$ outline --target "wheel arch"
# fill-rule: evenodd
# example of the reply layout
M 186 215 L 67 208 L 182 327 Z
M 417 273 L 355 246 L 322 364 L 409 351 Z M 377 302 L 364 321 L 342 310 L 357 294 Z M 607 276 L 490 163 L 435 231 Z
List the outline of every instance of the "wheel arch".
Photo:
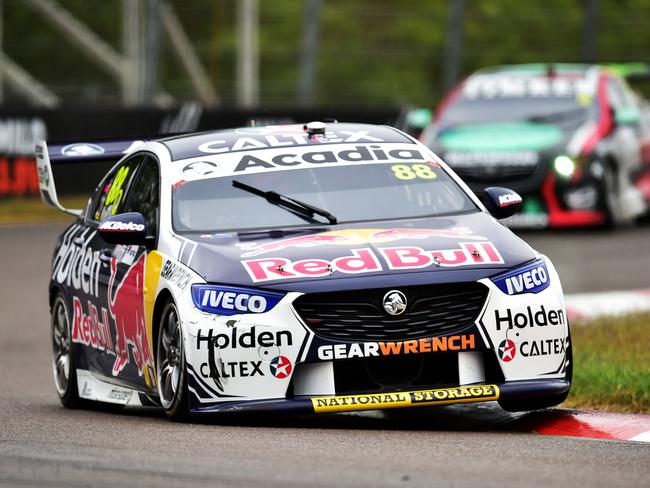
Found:
M 159 293 L 155 300 L 152 318 L 152 340 L 154 351 L 153 350 L 154 358 L 157 357 L 158 338 L 160 326 L 159 325 L 163 310 L 166 304 L 170 302 L 176 303 L 174 299 L 173 295 L 169 289 L 163 288 Z
M 50 312 L 51 313 L 54 302 L 57 296 L 60 295 L 62 296 L 66 303 L 66 305 L 70 306 L 69 301 L 69 296 L 64 287 L 59 284 L 55 283 L 51 283 L 49 286 L 49 290 L 48 301 Z

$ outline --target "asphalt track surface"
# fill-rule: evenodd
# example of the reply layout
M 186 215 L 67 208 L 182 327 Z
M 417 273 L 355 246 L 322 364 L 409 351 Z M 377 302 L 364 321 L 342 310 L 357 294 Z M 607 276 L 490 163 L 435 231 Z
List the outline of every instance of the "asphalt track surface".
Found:
M 511 417 L 490 405 L 405 410 L 387 415 L 362 416 L 352 415 L 299 418 L 284 416 L 257 418 L 214 418 L 202 423 L 170 423 L 154 409 L 130 409 L 117 413 L 94 411 L 67 411 L 59 405 L 51 376 L 46 286 L 53 242 L 62 224 L 0 227 L 0 268 L 2 275 L 0 298 L 0 485 L 5 486 L 252 486 L 486 486 L 604 486 L 647 486 L 650 475 L 650 444 L 530 434 L 516 430 L 532 416 Z M 650 225 L 613 234 L 592 233 L 526 234 L 525 238 L 554 259 L 569 292 L 647 287 L 650 274 Z

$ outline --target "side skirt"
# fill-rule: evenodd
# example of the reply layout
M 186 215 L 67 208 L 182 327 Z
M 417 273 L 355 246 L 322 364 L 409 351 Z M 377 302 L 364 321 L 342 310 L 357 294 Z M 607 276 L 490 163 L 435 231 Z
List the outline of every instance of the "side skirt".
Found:
M 110 383 L 101 379 L 96 375 L 87 370 L 77 369 L 77 380 L 79 397 L 88 400 L 116 404 L 134 406 L 150 406 L 159 405 L 158 400 L 150 395 L 141 391 L 123 386 Z

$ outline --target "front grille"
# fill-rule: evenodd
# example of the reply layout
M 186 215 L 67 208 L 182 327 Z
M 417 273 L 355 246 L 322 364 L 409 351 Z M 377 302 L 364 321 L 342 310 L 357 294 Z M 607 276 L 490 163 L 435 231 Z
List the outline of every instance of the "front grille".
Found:
M 548 163 L 541 162 L 535 166 L 523 167 L 514 166 L 509 168 L 501 168 L 495 173 L 491 173 L 484 168 L 464 168 L 454 169 L 457 173 L 470 188 L 475 193 L 480 194 L 484 188 L 492 186 L 505 186 L 516 191 L 522 195 L 530 194 L 538 191 L 544 182 L 548 172 Z
M 491 182 L 497 179 L 502 182 L 507 182 L 527 178 L 535 172 L 535 167 L 527 166 L 504 166 L 502 167 L 476 167 L 456 169 L 456 173 L 466 182 Z
M 383 298 L 390 289 L 386 288 L 354 291 L 306 294 L 295 300 L 294 306 L 300 317 L 313 332 L 323 338 L 352 341 L 365 341 L 384 340 L 397 341 L 414 339 L 455 332 L 473 323 L 483 307 L 488 291 L 486 287 L 479 283 L 472 282 L 468 283 L 403 287 L 399 288 L 407 298 L 407 307 L 402 315 L 392 316 L 385 312 L 383 305 Z

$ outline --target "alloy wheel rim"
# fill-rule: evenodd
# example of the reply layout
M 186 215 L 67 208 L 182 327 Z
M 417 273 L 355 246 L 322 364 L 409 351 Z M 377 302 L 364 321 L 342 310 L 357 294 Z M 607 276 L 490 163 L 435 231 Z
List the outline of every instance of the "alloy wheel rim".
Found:
M 160 399 L 164 408 L 168 408 L 174 403 L 179 387 L 183 362 L 183 353 L 180 323 L 176 309 L 173 305 L 170 305 L 163 322 L 163 327 L 161 327 L 159 345 L 157 354 L 158 376 L 158 384 Z
M 52 318 L 52 336 L 53 358 L 52 364 L 55 384 L 58 393 L 61 397 L 67 392 L 70 378 L 70 342 L 69 325 L 67 311 L 63 300 L 59 298 L 55 303 Z

